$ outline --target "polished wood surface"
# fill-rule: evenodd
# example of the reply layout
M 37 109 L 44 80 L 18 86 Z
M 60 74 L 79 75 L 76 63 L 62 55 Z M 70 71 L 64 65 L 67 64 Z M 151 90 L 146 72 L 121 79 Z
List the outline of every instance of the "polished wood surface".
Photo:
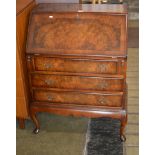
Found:
M 117 78 L 105 77 L 107 78 L 101 77 L 84 76 L 68 75 L 61 75 L 43 74 L 31 74 L 31 79 L 32 87 L 36 87 L 51 88 L 60 88 L 75 89 L 79 89 L 98 90 L 102 91 L 100 90 L 120 91 L 122 90 L 124 82 L 124 79 L 122 78 Z
M 16 17 L 18 15 L 30 7 L 34 6 L 35 2 L 34 0 L 16 0 Z
M 25 119 L 21 118 L 18 118 L 19 127 L 22 129 L 25 129 Z
M 119 92 L 112 93 L 96 92 L 83 92 L 71 91 L 57 90 L 39 90 L 35 89 L 33 92 L 33 97 L 34 101 L 44 101 L 51 102 L 51 104 L 55 103 L 60 104 L 62 103 L 67 104 L 84 105 L 97 105 L 104 106 L 119 107 L 122 105 L 121 100 L 122 102 L 122 97 L 123 93 Z
M 26 70 L 27 72 L 26 65 L 25 57 L 26 39 L 28 25 L 28 21 L 30 12 L 34 6 L 35 4 L 36 3 L 32 0 L 17 0 L 16 3 L 16 48 L 17 46 L 16 51 L 16 117 L 18 118 L 20 127 L 23 128 L 24 126 L 24 119 L 27 118 L 28 118 L 28 107 L 29 97 L 27 85 L 28 85 L 27 82 Z
M 68 116 L 78 116 L 92 118 L 107 117 L 120 119 L 121 117 L 125 117 L 126 119 L 126 110 L 118 107 L 117 108 L 115 107 L 106 107 L 106 108 L 103 106 L 97 106 L 83 105 L 62 104 L 61 106 L 58 104 L 50 104 L 47 102 L 32 102 L 31 107 L 30 105 L 30 110 L 33 115 L 37 113 L 38 112 L 46 112 L 51 113 Z M 123 103 L 125 103 L 125 100 L 123 100 Z M 39 124 L 37 120 L 38 126 Z
M 113 15 L 103 13 L 93 12 L 75 13 L 77 12 L 65 13 L 60 12 L 56 13 L 51 11 L 51 13 L 45 13 L 40 15 L 40 12 L 34 13 L 30 22 L 29 33 L 30 35 L 28 41 L 28 46 L 27 53 L 41 53 L 71 55 L 99 55 L 126 56 L 126 35 L 123 34 L 127 31 L 125 23 L 127 19 L 126 14 L 122 15 L 117 15 L 111 14 Z
M 44 71 L 61 72 L 71 72 L 76 73 L 74 72 L 83 73 L 89 73 L 112 74 L 116 74 L 117 72 L 118 61 L 114 60 L 108 61 L 110 60 L 95 60 L 85 59 L 79 58 L 81 59 L 76 58 L 72 59 L 54 58 L 40 57 L 34 57 L 34 58 L 32 61 L 33 64 L 32 65 L 34 64 L 34 67 L 36 71 Z
M 29 85 L 31 94 L 30 111 L 31 117 L 36 127 L 33 133 L 38 133 L 40 128 L 36 113 L 39 112 L 51 112 L 56 114 L 80 116 L 91 117 L 111 117 L 120 119 L 121 123 L 120 134 L 123 139 L 124 137 L 123 133 L 127 121 L 126 100 L 127 96 L 126 77 L 127 45 L 127 14 L 125 5 L 113 5 L 116 7 L 108 9 L 109 5 L 86 5 L 64 4 L 59 5 L 55 4 L 48 5 L 46 4 L 40 4 L 31 13 L 26 53 L 28 73 L 29 77 Z M 78 11 L 80 6 L 85 9 Z

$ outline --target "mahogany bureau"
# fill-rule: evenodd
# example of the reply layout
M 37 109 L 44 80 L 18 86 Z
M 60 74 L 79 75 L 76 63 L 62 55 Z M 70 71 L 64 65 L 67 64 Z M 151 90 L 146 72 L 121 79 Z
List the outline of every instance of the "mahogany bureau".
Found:
M 120 119 L 121 123 L 120 134 L 121 140 L 124 141 L 125 137 L 123 133 L 127 120 L 126 100 L 127 96 L 126 87 L 126 72 L 127 50 L 127 6 L 124 4 L 99 4 L 95 5 L 91 4 L 40 4 L 35 7 L 31 13 L 29 23 L 27 43 L 27 49 L 26 53 L 29 78 L 29 86 L 31 94 L 30 110 L 30 114 L 35 126 L 34 133 L 39 133 L 40 125 L 36 115 L 37 112 L 47 112 L 64 115 L 82 116 L 91 118 L 106 117 Z

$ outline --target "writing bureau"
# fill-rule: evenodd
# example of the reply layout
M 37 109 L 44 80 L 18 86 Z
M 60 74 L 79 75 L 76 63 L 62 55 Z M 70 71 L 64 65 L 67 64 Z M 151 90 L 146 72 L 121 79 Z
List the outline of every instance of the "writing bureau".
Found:
M 126 87 L 126 72 L 127 50 L 127 9 L 125 4 L 104 4 L 100 5 L 84 4 L 40 4 L 35 7 L 31 13 L 29 23 L 27 43 L 27 49 L 26 53 L 29 78 L 29 84 L 31 95 L 30 110 L 30 114 L 35 126 L 34 133 L 38 133 L 40 128 L 39 122 L 37 118 L 37 112 L 49 112 L 54 114 L 80 116 L 92 118 L 105 117 L 120 119 L 121 123 L 120 134 L 121 139 L 125 141 L 125 137 L 123 133 L 127 121 L 126 98 L 127 94 Z

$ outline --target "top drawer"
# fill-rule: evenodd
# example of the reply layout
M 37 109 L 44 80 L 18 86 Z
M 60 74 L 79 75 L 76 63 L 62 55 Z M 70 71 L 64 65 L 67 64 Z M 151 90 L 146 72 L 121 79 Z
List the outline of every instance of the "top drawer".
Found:
M 36 53 L 62 55 L 77 55 L 83 56 L 87 55 L 94 56 L 92 55 L 99 56 L 126 56 L 126 52 L 127 44 L 126 46 L 127 33 L 127 29 L 126 22 L 127 18 L 126 14 L 110 14 L 99 12 L 62 12 L 46 12 L 42 13 L 36 13 L 32 14 L 30 20 L 29 25 L 29 29 L 27 47 L 27 53 Z
M 39 55 L 41 56 L 27 56 L 32 58 L 30 62 L 28 58 L 28 62 L 30 63 L 31 68 L 30 71 L 40 71 L 59 72 L 78 73 L 86 73 L 103 74 L 123 74 L 125 70 L 125 62 L 122 62 L 118 61 L 117 59 L 113 60 L 112 58 L 100 60 L 79 58 L 64 58 L 47 56 L 43 56 Z M 121 60 L 123 61 L 123 59 Z

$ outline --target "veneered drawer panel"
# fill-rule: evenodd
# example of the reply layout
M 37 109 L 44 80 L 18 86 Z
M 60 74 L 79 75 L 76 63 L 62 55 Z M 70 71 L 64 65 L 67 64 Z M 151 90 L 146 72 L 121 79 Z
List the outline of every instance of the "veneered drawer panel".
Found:
M 62 91 L 54 91 L 50 90 L 46 91 L 42 90 L 34 90 L 33 95 L 35 101 L 44 101 L 52 103 L 65 104 L 69 104 L 86 105 L 90 105 L 107 106 L 112 106 L 117 107 L 121 106 L 123 93 L 108 93 L 110 94 L 100 93 L 80 92 Z
M 37 74 L 31 74 L 31 82 L 33 87 L 39 87 L 56 88 L 74 89 L 80 89 L 97 90 L 108 90 L 117 91 L 121 91 L 123 88 L 124 79 L 122 78 L 108 78 L 98 77 L 80 76 L 73 76 L 55 75 Z
M 46 71 L 61 72 L 65 72 L 82 73 L 95 73 L 116 74 L 117 72 L 117 61 L 101 60 L 77 59 L 71 59 L 61 58 L 43 57 L 34 57 L 34 63 L 36 72 L 37 71 Z

